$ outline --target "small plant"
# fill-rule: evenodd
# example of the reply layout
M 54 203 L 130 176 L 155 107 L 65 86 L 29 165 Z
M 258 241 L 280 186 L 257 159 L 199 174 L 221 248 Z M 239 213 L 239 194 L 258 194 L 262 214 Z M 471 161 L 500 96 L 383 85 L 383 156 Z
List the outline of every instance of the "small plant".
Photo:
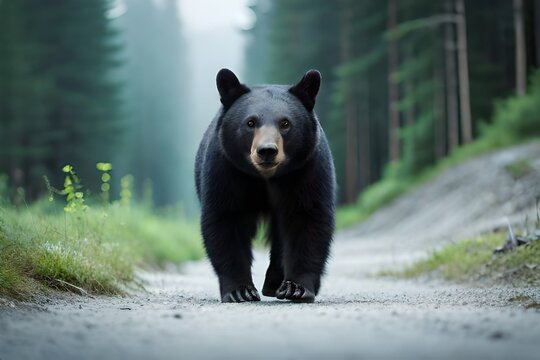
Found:
M 540 196 L 539 194 L 536 198 L 536 228 L 540 230 L 540 208 L 538 207 L 538 203 L 540 203 Z
M 129 207 L 131 205 L 131 201 L 133 194 L 133 186 L 134 178 L 132 175 L 128 174 L 121 178 L 120 204 L 123 206 Z
M 150 208 L 154 207 L 153 206 L 153 189 L 152 182 L 150 179 L 146 179 L 143 184 L 142 195 L 142 203 L 145 207 Z
M 101 179 L 102 182 L 101 187 L 101 194 L 102 200 L 104 204 L 109 204 L 110 200 L 110 183 L 111 177 L 110 172 L 112 169 L 112 163 L 100 162 L 95 165 L 97 169 L 102 172 Z
M 8 187 L 8 176 L 5 174 L 0 174 L 0 205 L 5 204 L 7 204 L 9 200 Z
M 83 187 L 76 173 L 71 165 L 66 165 L 61 169 L 66 175 L 64 182 L 64 186 L 62 190 L 58 190 L 51 185 L 47 177 L 44 178 L 49 194 L 49 201 L 53 201 L 55 193 L 56 194 L 66 197 L 66 205 L 64 208 L 64 212 L 71 213 L 85 211 L 88 207 L 83 203 L 85 202 L 84 195 L 82 191 Z

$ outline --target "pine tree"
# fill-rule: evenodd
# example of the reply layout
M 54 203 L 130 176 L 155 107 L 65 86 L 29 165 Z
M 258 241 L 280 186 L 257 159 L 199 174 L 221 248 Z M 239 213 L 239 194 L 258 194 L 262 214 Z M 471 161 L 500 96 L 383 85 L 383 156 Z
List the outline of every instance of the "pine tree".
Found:
M 273 14 L 272 4 L 270 0 L 255 0 L 249 7 L 253 13 L 256 19 L 251 29 L 245 30 L 245 34 L 248 38 L 245 53 L 245 82 L 249 84 L 260 84 L 265 82 L 265 75 L 268 64 L 268 34 Z
M 117 64 L 115 56 L 118 48 L 114 41 L 115 36 L 107 17 L 109 0 L 86 1 L 60 0 L 45 6 L 39 0 L 4 0 L 0 4 L 7 11 L 0 11 L 5 20 L 0 22 L 7 28 L 0 43 L 7 47 L 2 67 L 7 80 L 3 88 L 7 99 L 0 123 L 7 124 L 9 141 L 1 161 L 2 166 L 0 170 L 18 174 L 11 176 L 15 186 L 25 186 L 30 196 L 35 196 L 40 189 L 43 175 L 58 179 L 59 169 L 68 162 L 77 167 L 86 184 L 90 186 L 98 182 L 94 172 L 95 163 L 111 156 L 114 150 L 114 140 L 120 130 L 119 113 L 118 85 L 110 79 L 110 70 Z
M 380 80 L 387 75 L 387 63 L 383 61 L 386 51 L 386 43 L 382 36 L 386 23 L 386 4 L 366 1 L 340 1 L 340 25 L 341 63 L 336 69 L 337 78 L 333 100 L 333 114 L 329 134 L 333 149 L 337 156 L 336 166 L 340 188 L 340 198 L 347 202 L 354 202 L 360 190 L 368 185 L 381 170 L 376 158 L 380 158 L 381 151 L 386 157 L 389 151 L 381 149 L 381 140 L 386 147 L 388 126 L 384 123 L 388 115 L 388 108 L 381 106 L 387 98 L 388 83 Z M 363 16 L 368 19 L 360 24 L 357 20 Z
M 323 0 L 310 1 L 306 0 L 274 0 L 271 21 L 268 38 L 269 42 L 268 57 L 269 61 L 267 69 L 266 79 L 268 83 L 292 84 L 297 82 L 306 71 L 313 68 L 317 69 L 321 72 L 323 80 L 320 92 L 317 99 L 316 111 L 324 127 L 328 120 L 331 106 L 330 101 L 334 79 L 333 70 L 339 59 L 339 45 L 336 39 L 338 32 L 338 12 L 334 2 Z
M 407 119 L 409 111 L 414 108 L 414 118 L 406 122 L 406 126 L 401 131 L 403 154 L 400 163 L 399 171 L 405 176 L 412 176 L 434 162 L 446 150 L 438 147 L 444 140 L 440 135 L 446 124 L 444 115 L 441 111 L 442 79 L 443 73 L 436 70 L 442 68 L 442 26 L 445 20 L 440 16 L 441 8 L 440 4 L 429 1 L 417 1 L 412 4 L 402 4 L 400 9 L 401 19 L 400 23 L 391 31 L 387 35 L 390 39 L 395 38 L 399 40 L 404 58 L 393 77 L 402 87 L 407 89 L 398 103 L 397 107 Z

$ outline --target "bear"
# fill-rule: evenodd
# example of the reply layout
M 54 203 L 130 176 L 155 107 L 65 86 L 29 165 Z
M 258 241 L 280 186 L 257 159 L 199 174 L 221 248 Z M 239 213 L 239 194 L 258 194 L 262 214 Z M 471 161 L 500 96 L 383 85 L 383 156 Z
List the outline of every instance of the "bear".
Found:
M 196 155 L 195 172 L 196 191 L 201 205 L 200 223 L 204 246 L 212 266 L 218 278 L 222 302 L 260 301 L 260 295 L 253 283 L 251 269 L 253 259 L 251 245 L 261 219 L 267 221 L 270 260 L 262 290 L 262 295 L 299 302 L 313 302 L 318 293 L 329 254 L 335 226 L 336 181 L 332 155 L 324 132 L 314 111 L 315 103 L 322 77 L 317 70 L 309 70 L 298 83 L 292 86 L 280 85 L 262 85 L 249 87 L 241 83 L 233 72 L 223 68 L 217 74 L 216 81 L 221 103 L 221 107 L 204 134 Z

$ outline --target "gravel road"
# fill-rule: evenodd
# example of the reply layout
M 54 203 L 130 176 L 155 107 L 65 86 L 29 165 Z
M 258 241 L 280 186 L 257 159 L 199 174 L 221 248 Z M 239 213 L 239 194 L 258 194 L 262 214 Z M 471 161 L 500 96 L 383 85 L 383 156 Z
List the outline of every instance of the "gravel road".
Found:
M 398 200 L 361 225 L 337 235 L 329 268 L 319 296 L 314 304 L 294 304 L 265 297 L 261 303 L 219 304 L 217 281 L 206 260 L 190 263 L 175 271 L 138 273 L 147 290 L 127 297 L 90 297 L 63 295 L 38 308 L 18 306 L 0 310 L 0 359 L 242 359 L 497 359 L 538 359 L 540 352 L 540 310 L 525 304 L 540 303 L 540 288 L 483 287 L 455 285 L 433 281 L 411 281 L 384 279 L 371 276 L 376 270 L 402 265 L 449 241 L 504 224 L 504 215 L 524 214 L 531 210 L 527 184 L 540 174 L 540 143 L 535 143 L 500 152 L 465 164 L 442 175 L 433 182 Z M 506 163 L 522 157 L 532 158 L 534 173 L 516 182 L 500 171 Z M 255 252 L 254 282 L 260 290 L 268 261 L 265 253 Z M 477 177 L 479 163 L 487 175 Z

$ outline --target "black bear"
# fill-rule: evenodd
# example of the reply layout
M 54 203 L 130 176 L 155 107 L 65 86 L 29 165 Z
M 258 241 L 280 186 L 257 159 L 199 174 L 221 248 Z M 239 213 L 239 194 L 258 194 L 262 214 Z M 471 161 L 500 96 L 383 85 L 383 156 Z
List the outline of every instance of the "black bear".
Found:
M 197 152 L 195 168 L 196 189 L 201 205 L 201 229 L 207 254 L 218 277 L 222 302 L 260 301 L 260 296 L 253 283 L 251 272 L 252 259 L 251 244 L 261 218 L 268 221 L 268 237 L 271 244 L 270 263 L 262 290 L 263 295 L 300 302 L 313 302 L 319 290 L 333 235 L 335 222 L 335 175 L 332 157 L 325 135 L 313 110 L 321 79 L 319 71 L 309 70 L 295 86 L 272 85 L 248 87 L 240 82 L 233 72 L 227 69 L 221 69 L 216 80 L 222 106 L 204 135 Z

